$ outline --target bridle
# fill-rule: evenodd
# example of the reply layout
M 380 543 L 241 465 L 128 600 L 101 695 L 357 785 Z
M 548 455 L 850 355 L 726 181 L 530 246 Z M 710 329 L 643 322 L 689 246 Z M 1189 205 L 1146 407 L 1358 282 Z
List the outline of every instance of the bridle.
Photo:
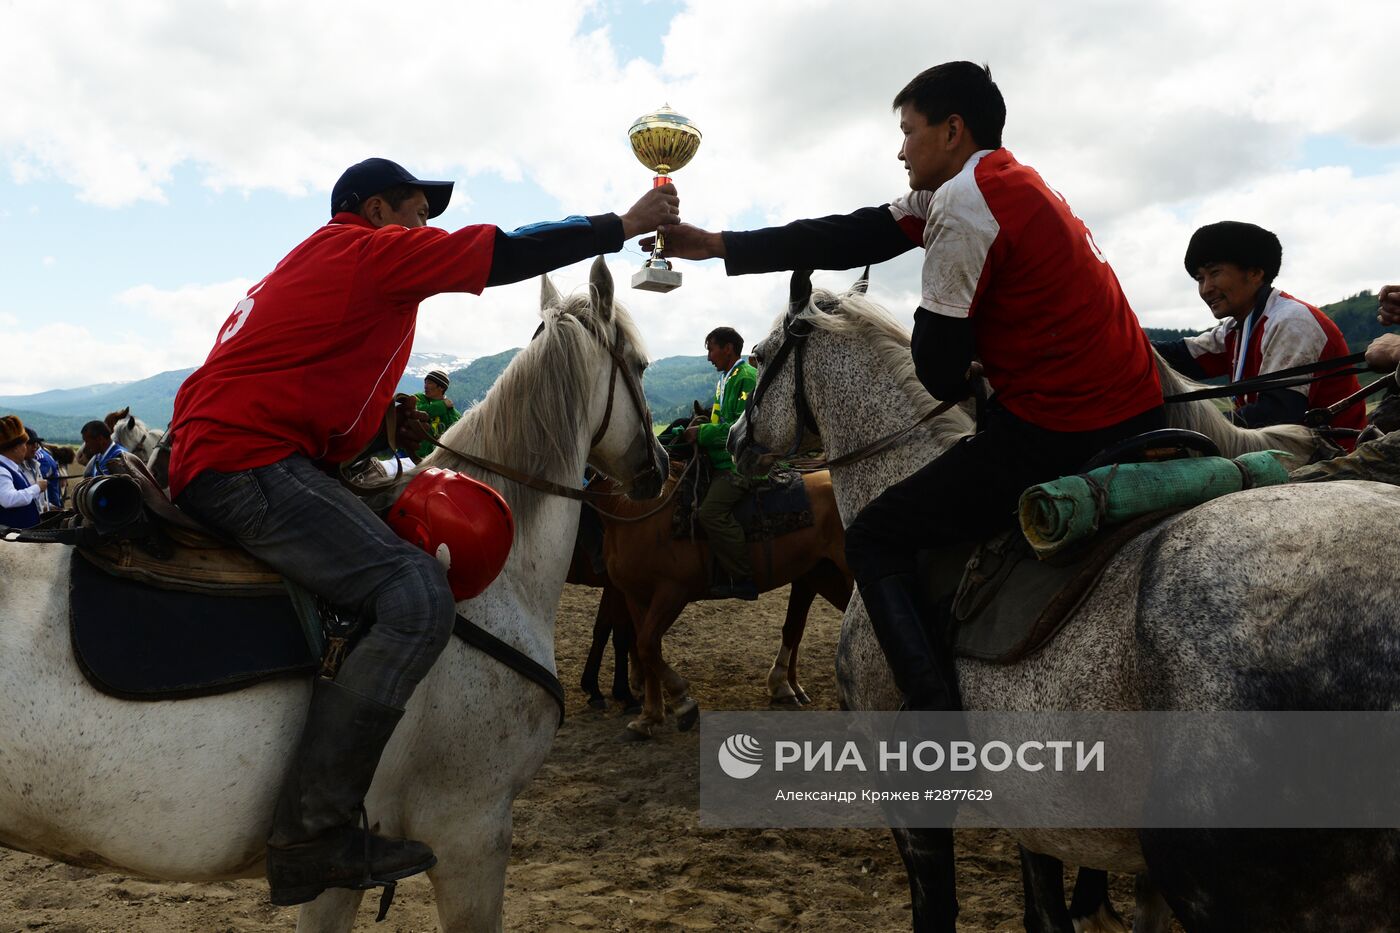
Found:
M 746 411 L 746 442 L 759 454 L 771 454 L 771 450 L 755 441 L 752 428 L 764 397 L 790 355 L 795 358 L 794 381 L 794 408 L 800 427 L 815 436 L 821 436 L 805 395 L 805 348 L 814 326 L 810 320 L 800 315 L 805 308 L 790 306 L 782 324 L 783 338 L 771 361 L 765 363 Z M 790 459 L 798 453 L 804 436 L 803 430 L 796 430 L 791 447 L 779 459 Z
M 794 409 L 799 425 L 812 435 L 820 437 L 820 432 L 805 394 L 805 353 L 807 342 L 815 326 L 805 312 L 812 307 L 810 272 L 794 272 L 789 307 L 783 322 L 783 339 L 771 361 L 765 363 L 746 413 L 746 444 L 760 455 L 771 455 L 772 451 L 754 439 L 753 427 L 762 399 L 789 357 L 794 358 Z M 945 413 L 956 405 L 956 400 L 941 403 L 913 422 L 860 448 L 826 460 L 824 468 L 843 466 L 860 461 L 892 447 L 922 425 Z M 798 430 L 788 451 L 778 456 L 777 460 L 789 460 L 799 452 L 804 435 L 803 430 Z

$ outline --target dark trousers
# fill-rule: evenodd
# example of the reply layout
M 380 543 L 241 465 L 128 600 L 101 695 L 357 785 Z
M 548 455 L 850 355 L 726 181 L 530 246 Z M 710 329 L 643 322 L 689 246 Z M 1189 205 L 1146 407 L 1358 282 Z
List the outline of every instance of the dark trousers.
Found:
M 697 511 L 697 518 L 705 530 L 714 558 L 721 571 L 733 582 L 751 579 L 752 575 L 745 532 L 733 513 L 735 507 L 753 487 L 749 480 L 733 471 L 715 468 L 713 472 L 709 489 L 703 502 Z
M 1019 497 L 1027 487 L 1073 473 L 1103 448 L 1129 437 L 1166 426 L 1164 409 L 1159 406 L 1111 427 L 1085 432 L 1059 432 L 1043 429 L 1018 418 L 993 402 L 988 405 L 985 429 L 960 441 L 923 468 L 883 492 L 860 512 L 846 531 L 846 556 L 857 583 L 863 587 L 886 576 L 915 571 L 917 551 L 988 538 L 1014 525 Z
M 434 557 L 402 540 L 361 501 L 302 456 L 292 456 L 267 466 L 233 473 L 204 470 L 180 493 L 177 504 L 202 522 L 232 538 L 277 571 L 339 607 L 347 608 L 370 620 L 371 625 L 339 669 L 336 683 L 362 696 L 400 710 L 446 646 L 455 620 L 455 603 L 443 568 Z

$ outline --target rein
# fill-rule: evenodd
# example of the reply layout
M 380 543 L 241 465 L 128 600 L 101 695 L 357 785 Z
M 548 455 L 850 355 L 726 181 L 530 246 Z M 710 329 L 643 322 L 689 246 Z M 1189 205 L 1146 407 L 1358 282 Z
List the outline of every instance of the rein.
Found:
M 1263 375 L 1216 387 L 1210 387 L 1164 397 L 1164 403 L 1182 403 L 1206 399 L 1219 398 L 1308 384 L 1326 379 L 1356 375 L 1367 372 L 1367 367 L 1354 365 L 1365 360 L 1364 351 L 1350 355 L 1276 371 Z
M 856 450 L 825 461 L 825 468 L 829 469 L 858 462 L 892 447 L 916 429 L 950 410 L 958 403 L 946 400 L 912 423 L 886 436 Z
M 640 515 L 634 516 L 621 516 L 600 508 L 598 502 L 585 500 L 587 505 L 609 520 L 624 523 L 636 523 L 652 517 L 666 508 L 674 498 L 680 488 L 685 476 L 699 463 L 699 454 L 697 450 L 696 455 L 691 459 L 677 476 L 676 480 L 671 489 L 660 501 L 657 506 Z M 605 497 L 619 497 L 622 493 L 590 493 L 601 499 Z

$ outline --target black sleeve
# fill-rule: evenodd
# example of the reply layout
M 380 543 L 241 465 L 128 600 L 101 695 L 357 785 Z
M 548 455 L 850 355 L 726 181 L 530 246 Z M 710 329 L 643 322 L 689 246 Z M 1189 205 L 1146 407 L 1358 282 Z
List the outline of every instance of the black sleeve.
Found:
M 727 231 L 723 233 L 726 255 L 726 272 L 731 275 L 803 269 L 845 269 L 883 262 L 917 246 L 897 223 L 887 207 L 867 207 L 849 214 L 795 221 L 784 226 L 748 231 Z
M 1237 425 L 1250 428 L 1256 428 L 1279 424 L 1302 423 L 1307 409 L 1308 399 L 1306 395 L 1295 390 L 1285 388 L 1261 392 L 1255 402 L 1246 405 L 1231 413 L 1231 418 Z
M 486 283 L 488 287 L 513 283 L 534 277 L 587 258 L 620 250 L 624 242 L 622 222 L 617 215 L 609 213 L 590 217 L 570 217 L 562 221 L 534 224 L 509 232 L 496 229 L 491 266 Z
M 966 375 L 975 351 L 972 326 L 969 318 L 958 318 L 933 313 L 919 307 L 915 313 L 915 322 L 910 341 L 916 372 L 921 383 L 934 397 L 944 401 L 958 401 L 968 396 L 972 391 Z
M 1164 341 L 1152 341 L 1152 346 L 1168 363 L 1173 369 L 1189 378 L 1199 380 L 1207 378 L 1207 374 L 1196 360 L 1192 356 L 1184 339 Z

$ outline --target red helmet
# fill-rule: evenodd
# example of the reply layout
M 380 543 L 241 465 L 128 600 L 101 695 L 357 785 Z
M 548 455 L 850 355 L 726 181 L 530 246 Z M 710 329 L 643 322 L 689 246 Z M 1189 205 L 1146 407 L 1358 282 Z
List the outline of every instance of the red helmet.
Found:
M 472 598 L 483 592 L 502 570 L 512 545 L 514 530 L 513 518 L 509 506 L 494 489 L 466 475 L 430 467 L 416 475 L 390 509 L 386 522 L 400 537 L 436 557 L 444 565 L 454 597 L 459 600 Z

